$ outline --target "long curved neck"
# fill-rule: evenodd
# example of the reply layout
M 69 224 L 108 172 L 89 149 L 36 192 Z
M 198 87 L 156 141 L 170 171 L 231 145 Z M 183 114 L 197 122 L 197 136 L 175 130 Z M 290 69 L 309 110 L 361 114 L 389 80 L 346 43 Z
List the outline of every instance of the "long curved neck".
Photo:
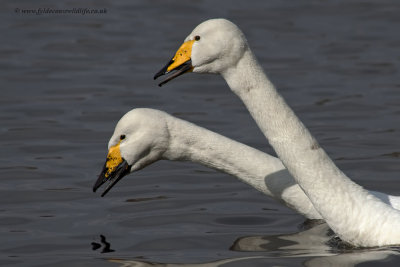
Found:
M 310 219 L 320 219 L 321 217 L 315 209 L 307 197 L 285 168 L 279 159 L 255 149 L 193 124 L 173 117 L 170 117 L 167 121 L 168 128 L 170 133 L 170 140 L 169 147 L 164 154 L 164 158 L 169 160 L 192 161 L 218 170 L 227 173 L 236 177 L 260 191 L 276 199 Z
M 327 171 L 336 176 L 342 174 L 332 161 L 320 147 L 318 143 L 290 108 L 268 79 L 249 49 L 237 66 L 228 70 L 223 75 L 230 87 L 241 99 L 274 149 L 289 171 L 304 188 L 309 184 L 315 185 L 319 180 L 314 174 L 319 172 L 320 176 L 327 177 Z M 347 181 L 343 186 L 348 187 Z
M 221 73 L 233 92 L 240 97 L 283 163 L 308 196 L 317 210 L 330 226 L 342 239 L 356 245 L 374 246 L 393 241 L 387 234 L 393 230 L 391 225 L 382 219 L 382 212 L 390 215 L 388 220 L 395 218 L 399 225 L 400 221 L 399 214 L 375 198 L 362 188 L 346 177 L 336 166 L 289 107 L 266 76 L 250 50 L 249 48 L 237 65 L 232 67 Z M 397 243 L 400 243 L 400 231 L 396 231 Z M 370 231 L 369 235 L 364 233 Z M 359 224 L 364 224 L 361 228 Z M 376 226 L 381 224 L 381 228 Z

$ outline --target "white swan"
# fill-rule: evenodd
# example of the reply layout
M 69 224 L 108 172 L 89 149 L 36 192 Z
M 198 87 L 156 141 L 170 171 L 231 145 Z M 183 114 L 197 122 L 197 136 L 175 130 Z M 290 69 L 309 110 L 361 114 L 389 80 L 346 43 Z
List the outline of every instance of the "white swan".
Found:
M 234 176 L 267 195 L 283 203 L 309 219 L 321 219 L 321 217 L 304 193 L 285 168 L 280 160 L 267 154 L 186 121 L 179 119 L 161 111 L 141 108 L 133 110 L 124 115 L 118 123 L 109 143 L 109 153 L 105 167 L 93 189 L 97 190 L 105 181 L 112 181 L 102 195 L 103 197 L 119 179 L 130 172 L 137 171 L 158 160 L 192 161 Z M 379 195 L 383 200 L 399 209 L 399 198 L 374 191 L 373 194 Z
M 181 74 L 190 71 L 198 73 L 214 73 L 222 75 L 233 92 L 242 100 L 283 163 L 307 195 L 317 210 L 335 233 L 343 240 L 357 246 L 367 247 L 400 244 L 400 212 L 387 205 L 364 189 L 350 180 L 345 174 L 340 171 L 314 138 L 289 107 L 266 76 L 251 51 L 243 34 L 237 26 L 225 19 L 212 19 L 204 22 L 197 26 L 187 38 L 172 60 L 157 74 L 155 78 L 171 71 L 178 71 L 167 79 L 164 83 Z
M 287 171 L 279 159 L 248 146 L 183 120 L 179 119 L 161 111 L 150 109 L 134 109 L 123 116 L 118 123 L 108 145 L 109 151 L 104 168 L 93 188 L 95 192 L 105 181 L 111 181 L 103 193 L 102 197 L 125 175 L 143 168 L 161 159 L 180 161 L 192 161 L 234 176 L 267 195 L 283 203 L 309 219 L 322 219 L 309 200 Z

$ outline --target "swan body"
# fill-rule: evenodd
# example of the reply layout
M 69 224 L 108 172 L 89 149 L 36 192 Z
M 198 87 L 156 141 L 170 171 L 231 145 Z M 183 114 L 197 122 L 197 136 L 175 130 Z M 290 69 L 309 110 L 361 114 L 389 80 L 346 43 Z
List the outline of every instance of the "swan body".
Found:
M 290 173 L 306 194 L 318 212 L 336 234 L 343 240 L 355 246 L 368 247 L 400 244 L 400 212 L 378 198 L 349 179 L 333 162 L 279 94 L 264 72 L 251 51 L 243 34 L 237 26 L 225 19 L 214 19 L 200 23 L 186 39 L 185 43 L 195 40 L 192 45 L 190 53 L 182 54 L 192 66 L 188 71 L 199 73 L 211 73 L 220 74 L 225 80 L 233 92 L 241 99 L 279 157 Z M 176 65 L 173 69 L 162 69 L 154 78 L 181 68 Z M 182 60 L 177 53 L 172 61 L 176 59 Z

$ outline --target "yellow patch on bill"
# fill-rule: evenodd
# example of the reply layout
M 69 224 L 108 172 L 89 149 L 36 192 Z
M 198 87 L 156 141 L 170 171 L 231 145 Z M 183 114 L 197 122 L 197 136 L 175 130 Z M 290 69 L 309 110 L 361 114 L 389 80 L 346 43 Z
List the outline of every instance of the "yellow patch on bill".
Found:
M 105 177 L 108 178 L 116 169 L 123 161 L 120 151 L 120 142 L 118 142 L 118 144 L 110 148 L 107 157 L 106 164 L 107 172 L 105 173 Z
M 184 42 L 180 47 L 173 58 L 173 62 L 169 67 L 168 65 L 167 71 L 170 71 L 181 65 L 187 61 L 191 59 L 191 54 L 193 43 L 196 41 L 194 40 L 189 40 L 191 41 Z

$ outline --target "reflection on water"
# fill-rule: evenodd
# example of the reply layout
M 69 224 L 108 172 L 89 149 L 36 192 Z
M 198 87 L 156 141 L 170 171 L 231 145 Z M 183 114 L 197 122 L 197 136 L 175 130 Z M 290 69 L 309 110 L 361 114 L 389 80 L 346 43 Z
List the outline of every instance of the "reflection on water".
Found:
M 301 255 L 318 255 L 316 256 L 330 255 L 333 248 L 327 244 L 333 237 L 333 233 L 325 223 L 323 223 L 307 230 L 292 234 L 284 235 L 256 236 L 242 237 L 236 240 L 231 249 L 235 251 L 272 251 L 281 252 L 283 255 L 288 254 L 288 256 Z
M 296 227 L 305 219 L 276 202 L 229 176 L 190 163 L 160 162 L 125 178 L 104 198 L 92 193 L 91 188 L 103 164 L 109 138 L 119 118 L 132 108 L 145 107 L 160 109 L 267 152 L 273 152 L 245 108 L 220 77 L 188 74 L 175 83 L 159 89 L 152 76 L 196 25 L 207 18 L 224 17 L 235 21 L 245 33 L 254 52 L 270 77 L 295 111 L 343 171 L 359 183 L 369 189 L 400 195 L 399 172 L 400 34 L 399 5 L 397 0 L 373 1 L 344 0 L 310 1 L 263 1 L 221 0 L 184 1 L 178 0 L 160 1 L 62 0 L 56 1 L 2 0 L 0 6 L 1 22 L 0 63 L 0 178 L 0 266 L 116 266 L 115 258 L 121 265 L 133 260 L 137 266 L 155 263 L 204 263 L 234 266 L 284 266 L 352 264 L 358 261 L 376 261 L 376 265 L 399 266 L 400 258 L 395 250 L 385 248 L 381 250 L 347 251 L 323 245 L 325 234 L 318 235 L 319 226 L 308 232 L 301 231 Z M 107 13 L 100 15 L 29 15 L 15 12 L 15 8 L 41 8 L 45 7 L 69 8 L 80 7 L 107 8 Z
M 286 262 L 290 264 L 285 266 L 296 266 L 295 264 L 311 267 L 331 266 L 352 267 L 362 263 L 371 262 L 386 260 L 390 264 L 396 264 L 393 260 L 388 259 L 390 256 L 399 255 L 399 251 L 387 250 L 384 251 L 378 251 L 358 252 L 346 254 L 317 257 L 310 259 L 306 259 L 307 255 L 304 255 L 305 259 L 306 260 L 294 261 L 288 258 Z M 117 264 L 122 267 L 129 267 L 166 266 L 164 267 L 171 266 L 205 267 L 224 266 L 273 266 L 275 257 L 261 256 L 254 256 L 252 257 L 244 257 L 220 260 L 207 263 L 186 263 L 182 264 L 176 263 L 162 263 L 134 260 L 114 259 L 110 259 L 107 261 Z M 380 264 L 377 262 L 377 267 Z
M 204 263 L 194 263 L 190 264 L 186 263 L 161 263 L 146 261 L 122 259 L 108 259 L 109 262 L 117 263 L 124 267 L 133 266 L 190 266 L 197 267 L 220 266 L 246 266 L 264 263 L 270 265 L 274 258 L 287 258 L 290 265 L 293 264 L 296 260 L 300 260 L 304 266 L 337 266 L 350 267 L 361 263 L 377 261 L 386 259 L 390 256 L 396 256 L 400 254 L 400 247 L 394 247 L 363 249 L 352 248 L 343 249 L 343 245 L 331 241 L 334 237 L 333 233 L 324 222 L 307 230 L 297 233 L 286 235 L 262 236 L 252 236 L 239 238 L 230 248 L 235 251 L 260 252 L 265 252 L 261 255 L 257 256 L 232 258 Z
M 111 245 L 110 243 L 106 241 L 106 237 L 104 235 L 100 235 L 101 243 L 102 244 L 96 243 L 98 242 L 93 242 L 91 243 L 92 247 L 92 250 L 96 250 L 102 247 L 101 253 L 107 253 L 116 251 L 112 249 L 111 250 Z

